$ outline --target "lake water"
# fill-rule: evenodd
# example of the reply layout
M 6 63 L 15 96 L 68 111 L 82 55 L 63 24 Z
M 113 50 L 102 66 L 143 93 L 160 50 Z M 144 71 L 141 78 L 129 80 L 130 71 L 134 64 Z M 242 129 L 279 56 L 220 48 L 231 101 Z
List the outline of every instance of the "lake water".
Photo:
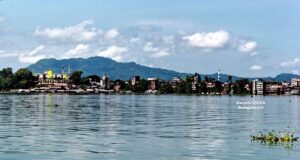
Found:
M 300 97 L 294 96 L 243 97 L 237 96 L 187 96 L 165 95 L 160 96 L 150 95 L 0 95 L 0 159 L 14 159 L 18 160 L 31 159 L 83 159 L 152 160 L 156 159 L 187 160 L 224 159 L 228 160 L 255 159 L 270 159 L 274 160 L 299 159 L 300 155 L 300 142 L 296 142 L 292 146 L 284 144 L 269 145 L 250 141 L 250 135 L 257 133 L 260 129 L 281 130 L 288 128 L 300 130 Z M 246 104 L 239 108 L 238 103 L 248 103 L 254 101 L 262 103 L 259 108 L 245 109 Z

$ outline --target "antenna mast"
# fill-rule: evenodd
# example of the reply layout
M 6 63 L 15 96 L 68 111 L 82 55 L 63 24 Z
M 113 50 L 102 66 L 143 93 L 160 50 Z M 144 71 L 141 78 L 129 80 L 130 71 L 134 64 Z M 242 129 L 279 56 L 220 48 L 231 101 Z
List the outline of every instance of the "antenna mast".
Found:
M 221 72 L 219 68 L 218 72 L 218 76 L 217 77 L 219 82 L 221 77 L 220 78 L 221 74 Z

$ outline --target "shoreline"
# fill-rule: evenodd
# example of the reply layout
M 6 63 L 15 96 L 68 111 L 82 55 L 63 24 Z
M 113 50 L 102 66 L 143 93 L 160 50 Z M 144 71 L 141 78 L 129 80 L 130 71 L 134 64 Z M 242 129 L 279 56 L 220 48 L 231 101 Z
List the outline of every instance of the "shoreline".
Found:
M 141 95 L 148 96 L 153 95 L 158 96 L 165 95 L 184 96 L 219 96 L 232 97 L 230 96 L 248 97 L 266 97 L 264 96 L 272 97 L 276 97 L 278 96 L 283 97 L 296 96 L 300 96 L 300 95 L 283 95 L 285 94 L 279 95 L 261 95 L 243 94 L 235 94 L 231 95 L 225 94 L 201 94 L 197 93 L 193 94 L 194 93 L 189 94 L 171 93 L 163 94 L 165 93 L 154 93 L 156 94 L 150 93 L 84 93 L 66 92 L 58 92 L 60 93 L 54 92 L 40 92 L 26 93 L 8 92 L 0 92 L 0 96 L 3 95 Z

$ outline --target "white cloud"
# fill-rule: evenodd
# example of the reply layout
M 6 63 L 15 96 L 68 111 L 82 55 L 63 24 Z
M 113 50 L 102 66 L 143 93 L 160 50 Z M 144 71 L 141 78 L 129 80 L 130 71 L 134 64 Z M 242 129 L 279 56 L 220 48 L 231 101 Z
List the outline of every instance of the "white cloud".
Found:
M 118 30 L 113 28 L 114 29 L 111 29 L 106 32 L 104 37 L 106 38 L 104 39 L 110 40 L 114 39 L 119 36 L 119 34 Z
M 82 54 L 84 54 L 88 51 L 90 46 L 88 45 L 82 44 L 78 44 L 75 48 L 71 49 L 64 54 L 64 57 L 65 55 L 67 59 L 68 58 L 82 56 Z
M 152 42 L 147 42 L 145 46 L 143 47 L 143 51 L 148 52 L 158 52 L 159 50 L 159 48 L 158 47 L 154 47 Z
M 40 29 L 39 27 L 34 31 L 34 35 L 43 37 L 51 39 L 70 40 L 79 42 L 84 41 L 90 41 L 96 38 L 96 36 L 102 32 L 101 30 L 98 30 L 94 28 L 89 28 L 88 30 L 87 26 L 92 24 L 94 23 L 93 20 L 86 20 L 82 22 L 73 26 L 71 26 L 63 28 L 56 27 L 54 28 L 50 28 Z
M 3 52 L 1 53 L 0 51 L 0 58 L 5 58 L 14 57 L 18 56 L 18 54 L 12 53 L 7 53 Z
M 257 46 L 257 42 L 253 41 L 242 41 L 238 49 L 240 52 L 246 52 L 244 53 L 252 52 Z
M 259 65 L 254 65 L 250 67 L 250 70 L 257 71 L 257 70 L 261 70 L 263 67 Z
M 133 37 L 135 38 L 130 38 L 130 42 L 133 43 L 135 43 L 141 40 L 137 37 Z
M 157 58 L 163 57 L 167 56 L 171 54 L 172 53 L 168 52 L 168 49 L 164 49 L 166 50 L 161 50 L 153 54 L 152 57 Z
M 300 73 L 298 70 L 292 70 L 292 73 L 295 74 L 299 75 Z
M 158 58 L 170 55 L 172 53 L 170 53 L 168 48 L 164 49 L 161 49 L 157 47 L 154 47 L 152 42 L 147 42 L 143 49 L 144 53 L 145 52 L 151 53 L 151 56 L 154 58 Z
M 46 56 L 45 55 L 41 55 L 39 54 L 44 48 L 43 44 L 42 46 L 41 44 L 40 46 L 36 48 L 32 51 L 28 53 L 20 54 L 19 57 L 19 62 L 24 63 L 28 63 L 30 64 L 35 63 L 40 60 L 46 58 Z
M 228 33 L 226 31 L 220 30 L 221 31 L 211 32 L 196 33 L 188 36 L 184 36 L 182 39 L 187 41 L 190 46 L 202 48 L 219 48 L 224 47 L 225 44 L 229 41 L 230 37 Z
M 163 42 L 166 44 L 173 44 L 174 42 L 175 37 L 173 36 L 164 36 L 163 38 Z
M 298 58 L 293 59 L 295 60 L 283 62 L 280 64 L 280 66 L 285 67 L 292 67 L 298 65 L 296 64 L 300 64 L 300 59 Z
M 128 51 L 128 48 L 115 46 L 114 45 L 110 47 L 105 50 L 102 51 L 98 53 L 98 57 L 99 56 L 110 58 L 114 60 L 119 62 L 123 60 L 123 55 L 121 54 Z

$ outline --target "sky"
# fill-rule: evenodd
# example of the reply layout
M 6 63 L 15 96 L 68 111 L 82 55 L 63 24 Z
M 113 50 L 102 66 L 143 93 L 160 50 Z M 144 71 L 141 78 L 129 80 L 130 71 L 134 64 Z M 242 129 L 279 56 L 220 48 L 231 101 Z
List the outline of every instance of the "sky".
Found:
M 254 0 L 250 1 L 244 0 L 153 0 L 149 1 L 133 0 L 47 0 L 0 0 L 0 68 L 11 67 L 16 70 L 34 63 L 41 59 L 48 58 L 64 59 L 69 58 L 86 58 L 94 56 L 101 56 L 111 58 L 119 62 L 135 62 L 143 65 L 191 73 L 197 72 L 203 74 L 215 73 L 219 69 L 224 73 L 247 77 L 268 76 L 274 76 L 281 73 L 289 73 L 300 74 L 300 0 Z

